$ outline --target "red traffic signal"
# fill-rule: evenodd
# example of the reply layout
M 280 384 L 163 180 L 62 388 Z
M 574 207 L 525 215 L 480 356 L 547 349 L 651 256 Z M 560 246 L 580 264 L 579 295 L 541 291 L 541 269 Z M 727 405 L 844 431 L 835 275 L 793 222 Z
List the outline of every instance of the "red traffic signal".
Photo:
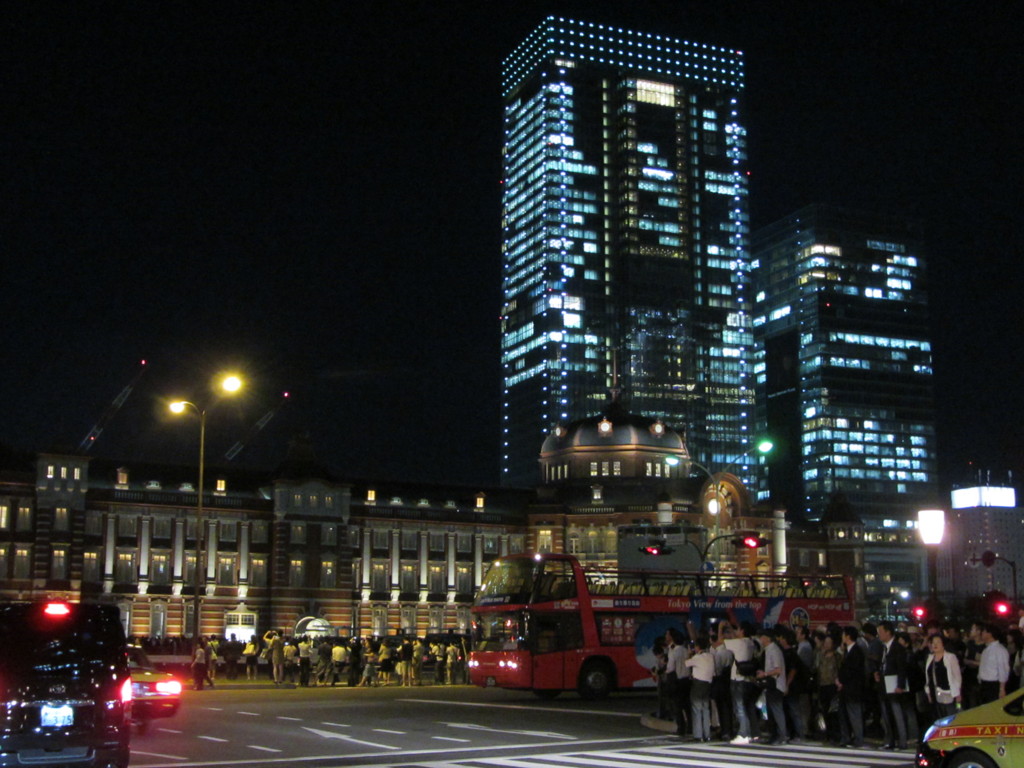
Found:
M 647 544 L 647 545 L 639 547 L 639 551 L 644 554 L 655 556 L 665 555 L 669 554 L 673 551 L 671 547 L 668 547 L 664 541 L 655 541 Z
M 911 610 L 911 615 L 915 620 L 920 621 L 926 618 L 927 614 L 927 609 L 923 606 L 914 606 Z
M 985 593 L 984 598 L 987 607 L 991 614 L 997 618 L 1007 618 L 1010 614 L 1012 609 L 1012 605 L 1006 594 L 998 590 L 992 590 Z
M 751 549 L 757 549 L 765 546 L 769 543 L 768 539 L 757 535 L 748 533 L 733 538 L 732 542 L 736 547 Z

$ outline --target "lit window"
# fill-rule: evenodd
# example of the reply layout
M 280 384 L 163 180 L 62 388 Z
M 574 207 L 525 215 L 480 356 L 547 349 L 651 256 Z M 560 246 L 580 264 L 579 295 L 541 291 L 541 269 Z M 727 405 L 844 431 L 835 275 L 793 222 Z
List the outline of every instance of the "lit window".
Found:
M 645 80 L 638 80 L 636 84 L 637 90 L 636 95 L 637 101 L 662 106 L 676 107 L 676 102 L 675 93 L 673 85 Z

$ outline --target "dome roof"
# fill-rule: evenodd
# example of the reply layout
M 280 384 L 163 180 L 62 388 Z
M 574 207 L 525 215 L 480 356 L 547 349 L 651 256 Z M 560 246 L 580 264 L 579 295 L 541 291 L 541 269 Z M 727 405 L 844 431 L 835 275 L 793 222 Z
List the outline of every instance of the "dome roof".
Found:
M 616 398 L 607 406 L 604 413 L 572 422 L 567 425 L 558 425 L 547 435 L 542 448 L 542 455 L 554 453 L 574 448 L 593 447 L 644 447 L 688 455 L 684 441 L 680 434 L 666 425 L 660 420 L 629 413 Z

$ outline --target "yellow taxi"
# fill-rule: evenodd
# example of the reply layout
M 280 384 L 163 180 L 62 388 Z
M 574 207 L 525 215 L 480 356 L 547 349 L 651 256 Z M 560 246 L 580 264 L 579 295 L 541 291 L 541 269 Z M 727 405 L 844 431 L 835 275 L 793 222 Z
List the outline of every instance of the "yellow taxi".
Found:
M 128 663 L 131 676 L 133 697 L 132 717 L 133 723 L 142 734 L 146 731 L 151 720 L 173 716 L 180 707 L 183 684 L 174 675 L 156 669 L 142 648 L 138 646 L 128 646 Z
M 936 721 L 927 731 L 917 753 L 915 765 L 919 768 L 1019 768 L 1024 765 L 1024 690 L 1018 690 L 995 702 L 969 709 Z

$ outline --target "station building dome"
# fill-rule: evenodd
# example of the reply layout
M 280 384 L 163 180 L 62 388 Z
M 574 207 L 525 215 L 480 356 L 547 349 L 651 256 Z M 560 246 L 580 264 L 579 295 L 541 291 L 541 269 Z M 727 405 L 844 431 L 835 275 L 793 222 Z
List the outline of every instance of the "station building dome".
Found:
M 568 481 L 598 481 L 605 483 L 620 481 L 634 481 L 641 478 L 651 481 L 688 478 L 690 471 L 690 457 L 683 437 L 661 420 L 629 412 L 614 394 L 602 413 L 565 424 L 557 424 L 544 440 L 540 457 L 543 484 L 562 484 Z

